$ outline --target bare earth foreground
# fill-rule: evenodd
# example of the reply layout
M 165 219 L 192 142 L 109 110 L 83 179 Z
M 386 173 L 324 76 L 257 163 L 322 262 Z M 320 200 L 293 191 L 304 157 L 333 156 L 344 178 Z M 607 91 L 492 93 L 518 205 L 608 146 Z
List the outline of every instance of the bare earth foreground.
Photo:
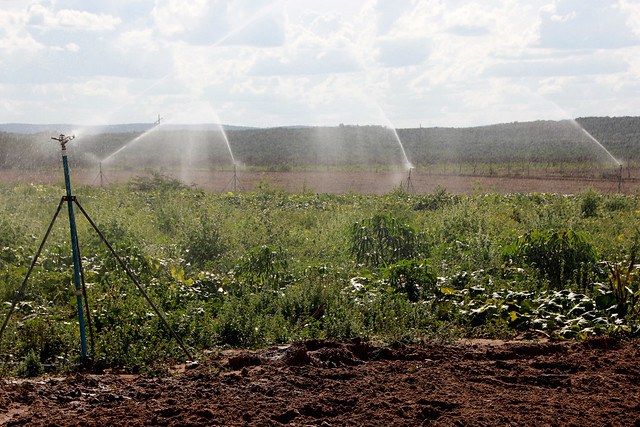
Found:
M 212 353 L 199 365 L 178 368 L 173 375 L 151 379 L 131 375 L 99 374 L 78 374 L 64 378 L 46 378 L 35 380 L 5 380 L 0 383 L 0 424 L 11 426 L 49 426 L 158 425 L 179 426 L 232 425 L 305 425 L 402 426 L 424 425 L 461 426 L 512 425 L 640 426 L 640 342 L 619 343 L 606 338 L 583 342 L 522 342 L 474 341 L 450 345 L 411 345 L 391 347 L 377 346 L 356 340 L 343 342 L 313 340 L 254 352 L 235 351 Z

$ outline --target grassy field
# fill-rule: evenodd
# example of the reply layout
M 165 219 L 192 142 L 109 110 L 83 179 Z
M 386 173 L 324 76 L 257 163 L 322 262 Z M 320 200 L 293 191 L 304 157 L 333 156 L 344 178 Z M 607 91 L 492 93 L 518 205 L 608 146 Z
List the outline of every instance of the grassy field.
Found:
M 638 335 L 640 320 L 640 287 L 634 264 L 640 239 L 638 215 L 640 206 L 637 196 L 584 191 L 571 196 L 540 193 L 456 195 L 437 187 L 431 194 L 413 195 L 398 187 L 383 195 L 288 193 L 262 181 L 252 193 L 212 193 L 181 185 L 178 181 L 158 174 L 107 188 L 79 187 L 75 194 L 163 312 L 171 325 L 195 354 L 219 346 L 258 347 L 305 338 L 365 338 L 391 342 L 448 341 L 463 337 L 546 337 L 583 339 L 593 335 Z M 151 373 L 163 371 L 166 362 L 186 357 L 145 300 L 82 217 L 77 219 L 93 336 L 90 355 L 104 366 Z M 46 365 L 65 369 L 80 358 L 67 215 L 61 215 L 1 341 L 2 371 L 32 376 Z M 20 286 L 61 195 L 60 186 L 23 185 L 0 187 L 0 294 L 4 303 L 3 320 L 16 289 Z

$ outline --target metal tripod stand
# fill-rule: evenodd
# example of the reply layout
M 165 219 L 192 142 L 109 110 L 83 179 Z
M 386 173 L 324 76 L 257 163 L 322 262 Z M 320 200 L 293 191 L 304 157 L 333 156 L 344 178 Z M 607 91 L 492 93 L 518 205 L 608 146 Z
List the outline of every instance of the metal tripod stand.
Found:
M 66 195 L 62 197 L 41 243 L 32 261 L 25 277 L 21 285 L 15 293 L 10 308 L 0 329 L 0 340 L 1 340 L 9 320 L 15 309 L 17 304 L 22 297 L 28 281 L 53 227 L 64 202 L 67 202 L 71 237 L 74 268 L 74 279 L 81 347 L 82 362 L 86 363 L 89 359 L 87 348 L 84 314 L 86 311 L 92 346 L 93 342 L 90 314 L 87 300 L 86 287 L 84 283 L 75 219 L 74 206 L 77 207 L 115 258 L 120 266 L 142 294 L 147 302 L 155 312 L 189 359 L 193 360 L 192 356 L 181 339 L 171 327 L 163 314 L 154 303 L 131 271 L 72 193 L 70 180 L 66 146 L 75 137 L 62 135 L 52 138 L 61 144 L 62 157 L 65 181 Z

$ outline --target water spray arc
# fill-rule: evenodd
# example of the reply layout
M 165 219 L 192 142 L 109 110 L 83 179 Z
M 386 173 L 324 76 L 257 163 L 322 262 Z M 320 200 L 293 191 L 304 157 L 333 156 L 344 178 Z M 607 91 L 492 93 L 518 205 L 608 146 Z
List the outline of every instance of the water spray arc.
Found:
M 593 136 L 587 130 L 574 120 L 573 121 L 581 130 L 586 136 L 589 140 L 593 142 L 604 151 L 611 160 L 615 163 L 618 168 L 617 179 L 617 189 L 618 193 L 622 193 L 623 169 L 623 164 L 621 161 L 614 157 L 612 153 L 599 141 Z
M 61 134 L 57 137 L 52 137 L 52 139 L 59 142 L 61 146 L 65 183 L 66 195 L 62 197 L 47 230 L 33 259 L 21 285 L 15 293 L 9 310 L 0 329 L 0 343 L 9 320 L 24 293 L 27 283 L 64 203 L 67 202 L 71 236 L 74 267 L 74 278 L 75 292 L 80 330 L 81 354 L 83 364 L 89 363 L 84 316 L 86 312 L 92 347 L 94 342 L 91 325 L 90 311 L 88 305 L 86 289 L 83 274 L 75 219 L 74 206 L 78 208 L 82 214 L 109 250 L 125 273 L 138 289 L 164 325 L 189 359 L 194 360 L 181 339 L 170 326 L 164 315 L 154 303 L 129 268 L 115 250 L 76 198 L 72 194 L 68 161 L 67 156 L 66 146 L 75 136 L 66 136 Z
M 622 166 L 622 162 L 621 162 L 612 155 L 610 151 L 603 146 L 603 144 L 590 134 L 588 131 L 578 124 L 578 125 L 582 131 L 587 137 L 590 141 L 594 142 L 597 146 L 601 148 L 616 165 L 617 166 Z

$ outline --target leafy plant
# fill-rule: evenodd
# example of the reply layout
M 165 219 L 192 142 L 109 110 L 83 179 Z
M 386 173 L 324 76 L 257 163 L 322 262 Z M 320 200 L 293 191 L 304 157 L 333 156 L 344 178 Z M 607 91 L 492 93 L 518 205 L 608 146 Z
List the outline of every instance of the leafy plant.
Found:
M 257 288 L 267 285 L 276 288 L 287 283 L 288 276 L 288 262 L 283 252 L 275 250 L 266 245 L 252 249 L 247 255 L 242 257 L 234 269 L 236 277 Z
M 437 280 L 436 275 L 426 260 L 421 261 L 413 260 L 402 260 L 386 268 L 383 272 L 383 276 L 395 291 L 405 294 L 410 301 L 415 302 L 421 299 L 425 296 L 433 293 Z
M 52 362 L 58 356 L 64 355 L 69 351 L 73 344 L 70 332 L 64 323 L 56 321 L 41 314 L 40 316 L 31 316 L 24 321 L 18 328 L 17 335 L 18 342 L 17 349 L 19 353 L 27 355 L 34 352 L 39 361 Z M 39 311 L 43 311 L 41 307 Z
M 630 251 L 629 258 L 626 262 L 607 263 L 609 274 L 609 284 L 608 288 L 598 296 L 597 301 L 600 305 L 611 305 L 611 303 L 615 303 L 618 313 L 622 316 L 628 316 L 631 318 L 640 318 L 640 274 L 638 270 L 638 266 L 635 261 L 637 253 L 640 248 L 638 240 L 639 235 L 637 231 Z
M 594 190 L 590 189 L 582 193 L 580 202 L 581 204 L 581 213 L 584 218 L 591 218 L 597 216 L 597 214 L 599 203 L 599 195 Z
M 177 186 L 159 179 L 132 192 L 125 185 L 99 189 L 78 187 L 84 205 L 184 342 L 195 353 L 218 345 L 265 346 L 305 337 L 334 338 L 366 337 L 396 342 L 426 339 L 440 340 L 461 337 L 509 337 L 531 334 L 578 340 L 592 335 L 639 334 L 638 270 L 629 251 L 621 263 L 604 262 L 623 251 L 637 227 L 638 196 L 597 196 L 599 214 L 586 218 L 581 213 L 584 195 L 528 194 L 456 196 L 437 189 L 431 196 L 395 192 L 383 195 L 333 194 L 292 194 L 264 185 L 255 193 L 215 194 Z M 77 221 L 95 342 L 94 356 L 108 366 L 143 372 L 162 372 L 158 365 L 185 357 L 148 304 L 84 220 Z M 18 373 L 30 353 L 34 353 L 31 372 L 37 372 L 37 362 L 56 365 L 79 354 L 68 228 L 55 226 L 2 338 L 3 372 Z M 53 212 L 45 206 L 60 199 L 58 186 L 0 186 L 0 243 L 0 292 L 5 314 Z M 600 281 L 603 286 L 593 289 L 585 285 Z
M 39 357 L 35 351 L 30 351 L 24 360 L 21 364 L 18 369 L 17 376 L 24 378 L 31 378 L 39 376 L 44 373 L 44 368 L 41 362 Z
M 151 171 L 149 176 L 139 176 L 135 178 L 128 184 L 131 191 L 151 192 L 164 191 L 169 191 L 186 188 L 186 185 L 177 179 L 157 171 Z
M 10 245 L 15 245 L 19 238 L 22 234 L 20 228 L 10 223 L 4 218 L 0 220 L 0 248 L 6 247 Z
M 433 211 L 458 203 L 461 197 L 448 193 L 445 188 L 438 186 L 432 194 L 426 194 L 419 197 L 414 205 L 414 210 L 426 210 Z
M 428 248 L 423 234 L 417 233 L 408 225 L 402 223 L 395 218 L 385 214 L 377 214 L 372 217 L 356 223 L 351 227 L 351 253 L 355 258 L 357 262 L 376 267 L 385 266 L 406 259 L 412 259 L 428 256 Z
M 198 221 L 196 226 L 189 229 L 185 234 L 185 260 L 197 267 L 201 268 L 211 261 L 218 259 L 226 251 L 226 246 L 219 233 L 217 224 L 211 219 L 207 215 L 203 215 Z
M 586 234 L 570 230 L 546 231 L 534 230 L 518 238 L 514 243 L 503 248 L 503 255 L 506 259 L 523 262 L 537 268 L 543 276 L 549 280 L 551 286 L 557 288 L 562 286 L 573 279 L 584 288 L 588 280 L 588 274 L 597 260 L 598 254 L 595 248 L 590 242 Z

